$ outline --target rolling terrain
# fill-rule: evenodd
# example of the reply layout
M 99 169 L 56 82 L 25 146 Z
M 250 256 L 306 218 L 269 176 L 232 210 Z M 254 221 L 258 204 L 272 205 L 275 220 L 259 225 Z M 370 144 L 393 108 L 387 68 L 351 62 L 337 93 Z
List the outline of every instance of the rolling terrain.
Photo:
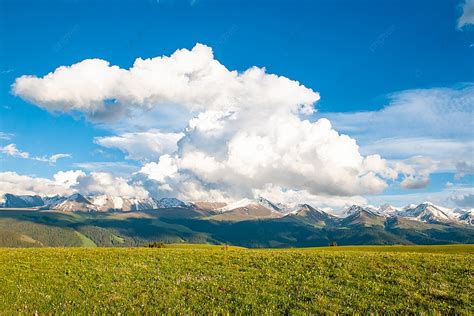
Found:
M 167 204 L 155 209 L 147 209 L 131 211 L 96 211 L 88 210 L 70 211 L 69 207 L 65 210 L 42 206 L 28 208 L 0 208 L 0 247 L 75 247 L 79 246 L 92 247 L 120 247 L 141 246 L 150 242 L 225 244 L 256 248 L 273 248 L 325 246 L 332 242 L 342 245 L 389 244 L 431 244 L 474 243 L 474 226 L 460 221 L 446 222 L 430 217 L 425 221 L 414 218 L 417 213 L 407 217 L 386 215 L 365 207 L 353 206 L 347 209 L 343 215 L 337 216 L 308 205 L 297 206 L 283 213 L 263 204 L 238 205 L 234 208 L 223 210 L 220 204 L 213 208 L 208 205 L 193 205 L 169 199 Z M 423 216 L 436 206 L 425 204 L 416 208 L 423 208 Z M 73 203 L 79 203 L 76 196 Z M 64 206 L 64 200 L 59 204 Z

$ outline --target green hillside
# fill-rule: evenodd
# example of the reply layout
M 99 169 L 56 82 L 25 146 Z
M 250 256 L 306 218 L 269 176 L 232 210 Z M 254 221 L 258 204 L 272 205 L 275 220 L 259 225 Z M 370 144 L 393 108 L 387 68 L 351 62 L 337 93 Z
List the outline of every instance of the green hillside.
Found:
M 381 222 L 379 218 L 373 219 L 368 216 L 349 218 L 350 223 L 344 226 L 321 226 L 318 222 L 313 224 L 305 217 L 296 215 L 292 217 L 233 221 L 213 220 L 196 213 L 187 212 L 183 215 L 183 210 L 164 209 L 128 213 L 118 212 L 68 212 L 13 210 L 0 210 L 0 246 L 7 247 L 120 247 L 141 246 L 149 242 L 207 244 L 227 244 L 251 248 L 272 248 L 325 246 L 332 242 L 342 245 L 431 244 L 474 243 L 474 227 L 465 225 L 444 225 L 419 223 L 412 221 Z
M 474 245 L 438 246 L 391 246 L 335 247 L 305 249 L 255 250 L 218 246 L 169 245 L 163 249 L 139 248 L 94 248 L 0 249 L 0 309 L 3 314 L 66 313 L 102 314 L 135 313 L 198 313 L 279 314 L 324 313 L 394 313 L 457 314 L 472 315 L 474 311 L 472 296 L 474 292 Z

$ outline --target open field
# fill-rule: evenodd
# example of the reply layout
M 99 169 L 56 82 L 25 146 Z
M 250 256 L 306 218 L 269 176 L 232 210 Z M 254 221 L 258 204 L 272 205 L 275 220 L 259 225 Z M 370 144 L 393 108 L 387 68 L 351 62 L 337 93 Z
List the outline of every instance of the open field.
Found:
M 260 313 L 374 312 L 436 312 L 472 315 L 474 311 L 474 245 L 438 246 L 377 246 L 266 250 L 253 250 L 235 247 L 182 245 L 178 247 L 170 245 L 163 249 L 133 248 L 80 248 L 0 249 L 0 310 L 2 314 L 21 312 L 29 313 L 74 312 L 95 313 L 142 312 L 221 312 Z

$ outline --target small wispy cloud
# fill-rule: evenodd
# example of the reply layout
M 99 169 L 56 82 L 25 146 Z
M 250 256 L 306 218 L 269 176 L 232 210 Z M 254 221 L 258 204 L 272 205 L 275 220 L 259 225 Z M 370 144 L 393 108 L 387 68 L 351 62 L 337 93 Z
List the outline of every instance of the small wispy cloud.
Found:
M 0 148 L 0 152 L 3 154 L 9 155 L 9 156 L 27 159 L 31 157 L 30 156 L 28 152 L 23 152 L 18 149 L 15 144 L 10 144 Z
M 465 26 L 474 24 L 474 0 L 465 0 L 464 4 L 462 6 L 462 10 L 463 12 L 459 19 L 458 18 L 457 25 L 458 29 L 460 30 Z
M 36 157 L 38 156 L 31 156 L 29 152 L 23 151 L 17 148 L 18 147 L 14 144 L 12 143 L 0 148 L 0 153 L 6 155 L 13 157 L 33 160 L 50 163 L 51 164 L 55 164 L 59 159 L 71 157 L 71 155 L 69 154 L 62 153 L 54 154 L 50 156 Z
M 0 132 L 0 139 L 5 140 L 10 140 L 14 135 L 10 133 Z
M 139 166 L 123 162 L 101 161 L 97 162 L 82 162 L 74 163 L 73 166 L 82 169 L 92 172 L 106 172 L 125 177 L 138 171 L 140 168 Z

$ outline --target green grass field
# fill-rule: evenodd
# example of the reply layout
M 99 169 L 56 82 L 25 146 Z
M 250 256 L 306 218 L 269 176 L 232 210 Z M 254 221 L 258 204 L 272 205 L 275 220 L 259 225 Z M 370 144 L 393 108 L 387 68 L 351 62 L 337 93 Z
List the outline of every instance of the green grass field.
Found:
M 65 312 L 70 313 L 128 313 L 132 312 L 201 313 L 309 313 L 332 312 L 341 313 L 366 312 L 389 313 L 426 313 L 474 314 L 474 245 L 436 246 L 376 246 L 265 250 L 255 250 L 233 247 L 194 245 L 169 246 L 163 249 L 135 248 L 82 248 L 0 249 L 0 314 Z

